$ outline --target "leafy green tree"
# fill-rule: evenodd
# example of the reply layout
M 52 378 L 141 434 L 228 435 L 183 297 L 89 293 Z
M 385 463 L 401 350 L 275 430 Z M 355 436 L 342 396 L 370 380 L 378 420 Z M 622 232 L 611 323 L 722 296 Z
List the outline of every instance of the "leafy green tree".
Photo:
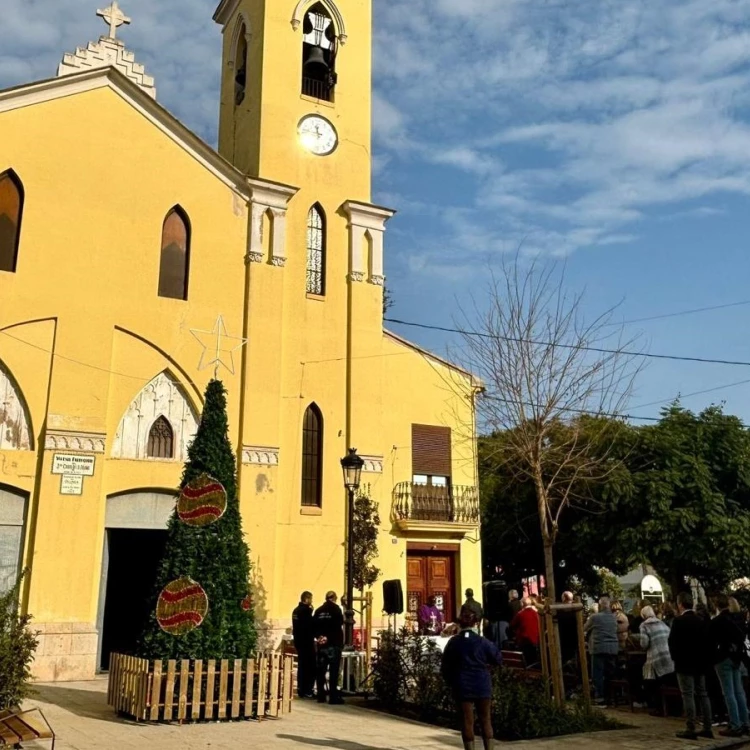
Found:
M 516 586 L 522 578 L 543 574 L 545 570 L 542 535 L 538 523 L 536 494 L 532 480 L 514 471 L 510 463 L 497 459 L 505 454 L 506 433 L 501 432 L 479 440 L 480 493 L 482 503 L 484 568 L 489 578 L 499 566 L 508 582 Z M 585 546 L 577 543 L 575 528 L 584 518 L 600 519 L 606 515 L 608 508 L 604 500 L 613 489 L 629 484 L 630 476 L 623 459 L 627 454 L 629 427 L 620 420 L 597 417 L 581 416 L 576 419 L 575 430 L 587 444 L 593 456 L 598 450 L 608 464 L 599 477 L 587 476 L 570 485 L 571 504 L 560 519 L 556 544 L 555 589 L 569 588 L 572 580 L 589 590 L 598 590 L 599 580 L 598 566 L 605 566 L 619 573 L 626 573 L 623 563 L 613 555 L 610 546 L 592 535 Z M 568 425 L 562 424 L 551 435 L 549 449 L 553 450 L 552 440 L 568 441 Z
M 207 387 L 201 421 L 196 435 L 188 450 L 188 458 L 182 475 L 181 488 L 205 473 L 220 482 L 226 491 L 227 505 L 224 515 L 209 526 L 189 526 L 174 512 L 169 522 L 166 549 L 159 568 L 150 616 L 140 640 L 139 654 L 145 658 L 192 659 L 242 658 L 251 653 L 257 643 L 253 612 L 243 607 L 249 592 L 250 568 L 248 548 L 243 536 L 237 490 L 235 458 L 229 441 L 225 388 L 219 380 L 212 380 Z M 208 597 L 208 610 L 202 625 L 183 635 L 175 636 L 162 630 L 156 619 L 156 602 L 165 585 L 183 577 L 191 578 L 203 587 Z
M 20 612 L 20 597 L 21 577 L 14 588 L 0 596 L 0 711 L 20 705 L 23 699 L 31 694 L 29 683 L 31 676 L 31 666 L 38 643 L 36 635 L 30 628 L 31 616 Z
M 686 589 L 688 578 L 696 578 L 708 591 L 724 588 L 731 581 L 747 574 L 750 564 L 750 434 L 736 417 L 724 414 L 720 406 L 710 406 L 697 415 L 676 403 L 664 410 L 659 424 L 631 429 L 636 438 L 626 450 L 630 481 L 604 488 L 600 497 L 607 510 L 603 516 L 584 518 L 577 528 L 579 545 L 584 549 L 591 541 L 608 546 L 613 557 L 626 566 L 649 561 L 675 592 Z
M 378 556 L 378 535 L 381 521 L 378 511 L 378 505 L 370 496 L 370 486 L 362 486 L 355 499 L 354 512 L 354 585 L 361 592 L 375 584 L 382 571 L 372 563 Z
M 609 462 L 609 470 L 595 480 L 586 476 L 570 487 L 574 499 L 560 523 L 556 545 L 556 581 L 559 588 L 571 576 L 588 592 L 602 591 L 596 567 L 604 567 L 619 575 L 642 563 L 651 564 L 675 593 L 685 589 L 690 578 L 695 578 L 709 591 L 725 589 L 731 581 L 748 575 L 750 567 L 750 433 L 736 417 L 725 414 L 720 406 L 711 406 L 696 414 L 675 403 L 663 411 L 661 420 L 655 425 L 634 426 L 612 419 L 606 431 L 597 423 L 605 418 L 580 417 L 577 427 L 591 457 Z M 488 572 L 501 565 L 511 582 L 543 570 L 540 560 L 543 538 L 532 522 L 535 505 L 531 482 L 494 457 L 503 455 L 507 433 L 498 433 L 480 441 L 480 472 L 483 502 L 484 563 Z M 568 426 L 562 424 L 550 438 L 549 450 L 555 450 L 554 441 Z

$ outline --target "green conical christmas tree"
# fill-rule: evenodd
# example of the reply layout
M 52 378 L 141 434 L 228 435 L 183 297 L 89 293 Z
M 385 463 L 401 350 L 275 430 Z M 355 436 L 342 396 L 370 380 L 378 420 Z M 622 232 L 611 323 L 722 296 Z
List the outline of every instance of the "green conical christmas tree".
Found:
M 207 387 L 202 417 L 196 436 L 189 449 L 181 483 L 182 497 L 206 475 L 222 485 L 226 493 L 226 509 L 219 519 L 202 526 L 191 525 L 184 519 L 200 516 L 201 508 L 179 515 L 180 502 L 169 522 L 166 549 L 160 565 L 150 615 L 140 640 L 139 656 L 153 659 L 210 659 L 247 657 L 253 650 L 256 640 L 255 624 L 248 597 L 250 568 L 248 547 L 244 540 L 238 501 L 235 458 L 229 441 L 225 388 L 219 380 L 212 380 Z M 208 602 L 199 615 L 193 612 L 181 613 L 189 631 L 178 635 L 164 630 L 164 613 L 157 619 L 157 603 L 162 601 L 164 588 L 180 579 L 199 584 Z

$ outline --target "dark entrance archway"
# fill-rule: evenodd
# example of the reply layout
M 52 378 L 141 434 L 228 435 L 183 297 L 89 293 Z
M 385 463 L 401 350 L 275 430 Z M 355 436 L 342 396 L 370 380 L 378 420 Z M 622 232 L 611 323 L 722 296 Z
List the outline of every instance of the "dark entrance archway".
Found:
M 100 668 L 106 671 L 109 667 L 109 657 L 112 652 L 132 653 L 137 644 L 137 639 L 148 616 L 157 570 L 167 538 L 167 531 L 160 530 L 109 529 L 106 533 L 109 558 L 101 641 L 101 657 Z
M 158 567 L 167 539 L 167 524 L 175 504 L 175 494 L 159 491 L 141 491 L 108 496 L 99 612 L 99 669 L 108 670 L 110 654 L 114 652 L 132 653 L 149 612 Z

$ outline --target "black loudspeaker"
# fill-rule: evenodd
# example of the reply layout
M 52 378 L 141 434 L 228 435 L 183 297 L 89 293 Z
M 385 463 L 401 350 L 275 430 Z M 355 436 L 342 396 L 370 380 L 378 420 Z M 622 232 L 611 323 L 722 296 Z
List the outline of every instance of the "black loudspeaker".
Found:
M 483 592 L 484 597 L 483 606 L 486 619 L 495 622 L 502 620 L 506 621 L 510 621 L 510 609 L 508 591 L 507 585 L 505 581 L 492 581 L 484 583 Z
M 390 615 L 402 614 L 404 611 L 404 598 L 401 580 L 396 579 L 394 580 L 388 580 L 383 582 L 384 611 Z

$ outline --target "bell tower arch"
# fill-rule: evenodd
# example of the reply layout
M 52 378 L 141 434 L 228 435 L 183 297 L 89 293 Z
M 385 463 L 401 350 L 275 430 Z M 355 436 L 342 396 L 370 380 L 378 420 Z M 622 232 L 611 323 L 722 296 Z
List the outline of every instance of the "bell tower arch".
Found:
M 219 139 L 219 152 L 248 176 L 312 189 L 318 181 L 341 186 L 342 194 L 335 196 L 339 206 L 347 199 L 370 201 L 372 29 L 372 0 L 222 0 L 213 18 L 222 28 L 224 38 Z M 325 198 L 316 192 L 311 203 Z

